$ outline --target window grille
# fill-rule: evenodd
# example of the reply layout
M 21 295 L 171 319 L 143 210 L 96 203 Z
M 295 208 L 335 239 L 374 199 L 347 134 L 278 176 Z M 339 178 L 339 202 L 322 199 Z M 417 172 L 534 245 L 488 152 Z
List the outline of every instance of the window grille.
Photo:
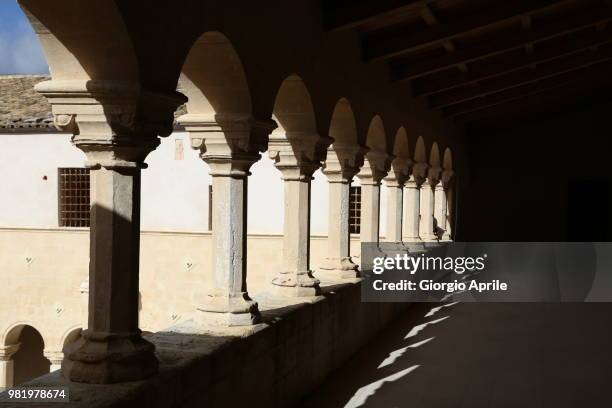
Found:
M 349 230 L 351 234 L 360 234 L 361 203 L 361 187 L 356 186 L 354 187 L 350 187 L 349 204 Z
M 90 227 L 90 174 L 89 169 L 83 168 L 59 168 L 58 173 L 59 203 L 58 207 L 59 213 L 59 226 L 64 227 Z

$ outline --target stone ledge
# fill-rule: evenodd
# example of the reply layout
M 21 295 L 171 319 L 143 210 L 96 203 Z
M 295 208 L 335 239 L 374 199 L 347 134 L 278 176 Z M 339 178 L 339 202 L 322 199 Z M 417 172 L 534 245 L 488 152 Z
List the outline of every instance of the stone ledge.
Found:
M 157 346 L 157 355 L 160 361 L 160 374 L 145 381 L 108 385 L 81 384 L 68 382 L 57 371 L 36 379 L 22 386 L 69 387 L 71 400 L 68 406 L 93 408 L 102 407 L 242 407 L 246 404 L 254 406 L 277 407 L 290 406 L 322 382 L 326 376 L 366 343 L 368 339 L 389 323 L 397 314 L 406 308 L 407 304 L 365 303 L 360 302 L 360 282 L 325 287 L 323 295 L 307 300 L 280 298 L 265 294 L 258 296 L 264 323 L 250 327 L 223 328 L 203 330 L 196 314 L 190 319 L 165 331 L 146 336 Z M 16 406 L 55 407 L 58 403 L 21 403 L 0 403 L 1 407 Z

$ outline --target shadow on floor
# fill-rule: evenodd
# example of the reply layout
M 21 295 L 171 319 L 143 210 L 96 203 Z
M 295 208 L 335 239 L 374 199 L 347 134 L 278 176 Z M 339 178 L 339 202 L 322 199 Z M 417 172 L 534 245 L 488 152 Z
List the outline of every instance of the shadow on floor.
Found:
M 413 304 L 407 313 L 385 330 L 333 374 L 303 402 L 301 408 L 351 407 L 413 407 L 424 408 L 439 407 L 466 408 L 495 407 L 565 407 L 610 406 L 609 390 L 612 385 L 612 303 L 589 304 L 469 303 L 439 305 L 441 304 Z

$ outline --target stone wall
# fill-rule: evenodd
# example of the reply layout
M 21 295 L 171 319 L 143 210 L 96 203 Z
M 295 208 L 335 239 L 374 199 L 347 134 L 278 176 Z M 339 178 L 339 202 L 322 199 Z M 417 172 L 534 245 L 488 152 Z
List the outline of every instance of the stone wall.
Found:
M 99 407 L 241 407 L 245 406 L 278 407 L 290 406 L 315 387 L 329 374 L 405 308 L 407 304 L 362 303 L 360 299 L 360 282 L 356 282 L 334 287 L 325 287 L 323 295 L 304 302 L 291 304 L 269 297 L 259 299 L 265 323 L 249 328 L 228 328 L 215 330 L 204 330 L 207 326 L 196 319 L 188 320 L 170 329 L 146 337 L 157 346 L 157 355 L 161 363 L 160 374 L 146 381 L 104 386 L 70 383 L 63 379 L 57 371 L 30 382 L 28 386 L 69 386 L 72 401 L 69 406 L 94 408 Z
M 0 281 L 3 285 L 0 300 L 0 346 L 4 342 L 11 329 L 19 325 L 26 324 L 36 328 L 43 337 L 46 350 L 59 351 L 66 336 L 76 328 L 84 326 L 87 318 L 87 294 L 82 287 L 88 276 L 88 229 L 0 229 Z M 155 332 L 180 322 L 195 310 L 199 297 L 203 296 L 212 279 L 211 252 L 211 233 L 189 233 L 143 232 L 141 236 L 141 261 L 140 288 L 141 296 L 140 327 L 146 331 Z M 248 285 L 253 296 L 268 291 L 273 275 L 281 269 L 282 235 L 248 235 Z M 326 253 L 327 238 L 322 236 L 312 236 L 311 241 L 312 268 L 320 265 Z M 354 237 L 352 244 L 352 254 L 358 254 L 360 250 L 358 238 Z

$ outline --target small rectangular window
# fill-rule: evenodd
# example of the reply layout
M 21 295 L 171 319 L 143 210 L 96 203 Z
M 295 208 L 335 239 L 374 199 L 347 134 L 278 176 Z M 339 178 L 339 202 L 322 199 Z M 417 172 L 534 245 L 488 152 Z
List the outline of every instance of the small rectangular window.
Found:
M 361 203 L 361 187 L 356 186 L 354 187 L 350 187 L 349 204 L 349 232 L 352 234 L 360 234 Z
M 90 227 L 90 173 L 88 168 L 58 168 L 58 188 L 59 192 L 58 197 L 59 226 L 64 227 Z

